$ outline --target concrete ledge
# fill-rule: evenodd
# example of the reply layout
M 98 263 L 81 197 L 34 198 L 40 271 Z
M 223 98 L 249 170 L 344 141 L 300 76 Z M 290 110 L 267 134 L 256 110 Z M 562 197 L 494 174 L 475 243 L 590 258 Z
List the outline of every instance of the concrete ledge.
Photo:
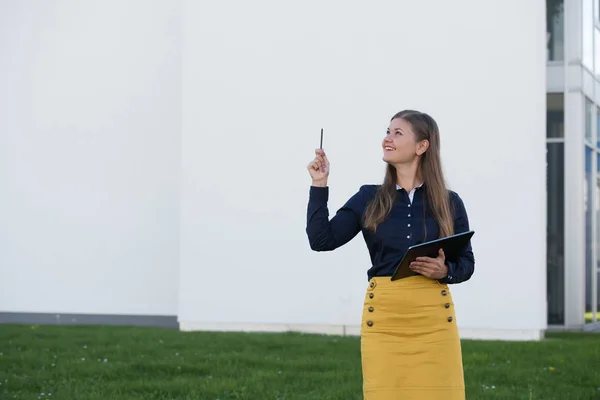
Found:
M 546 331 L 537 329 L 525 329 L 521 330 L 515 329 L 490 329 L 483 328 L 471 329 L 464 328 L 459 330 L 459 332 L 461 339 L 476 340 L 488 340 L 511 341 L 539 341 L 544 339 Z
M 127 326 L 158 327 L 176 329 L 179 327 L 176 316 L 127 315 L 93 314 L 75 314 L 29 313 L 7 312 L 0 312 L 0 324 L 52 325 L 108 325 Z
M 280 324 L 247 324 L 225 323 L 208 323 L 186 322 L 180 322 L 179 325 L 181 331 L 204 331 L 227 332 L 244 332 L 267 333 L 297 332 L 302 333 L 345 336 L 356 336 L 360 334 L 360 326 L 334 325 L 324 325 Z
M 313 325 L 291 324 L 246 324 L 224 323 L 204 323 L 180 321 L 180 330 L 185 331 L 204 331 L 227 332 L 261 332 L 265 333 L 288 332 L 295 332 L 313 334 L 335 335 L 344 336 L 360 336 L 360 326 L 356 325 Z M 544 330 L 510 330 L 488 329 L 460 329 L 460 333 L 461 339 L 476 340 L 526 341 L 538 341 L 544 339 Z

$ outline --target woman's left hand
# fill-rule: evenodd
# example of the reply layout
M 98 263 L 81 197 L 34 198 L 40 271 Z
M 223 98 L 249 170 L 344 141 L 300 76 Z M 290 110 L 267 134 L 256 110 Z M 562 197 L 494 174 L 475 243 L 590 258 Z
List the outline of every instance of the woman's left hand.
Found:
M 445 262 L 445 256 L 443 250 L 439 248 L 438 256 L 437 258 L 423 257 L 417 257 L 410 265 L 410 269 L 426 277 L 433 279 L 441 279 L 447 276 L 448 272 L 448 268 Z

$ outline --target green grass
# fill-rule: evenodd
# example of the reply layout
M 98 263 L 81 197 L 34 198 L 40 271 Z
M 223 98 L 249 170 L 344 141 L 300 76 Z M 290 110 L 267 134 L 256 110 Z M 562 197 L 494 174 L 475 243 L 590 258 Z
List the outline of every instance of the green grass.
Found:
M 122 327 L 80 327 L 0 325 L 0 399 L 66 399 L 70 400 L 113 399 L 173 399 L 232 400 L 237 399 L 282 400 L 309 399 L 320 400 L 337 399 L 342 400 L 361 399 L 361 380 L 359 339 L 354 337 L 334 337 L 294 334 L 190 333 L 171 330 Z M 524 343 L 516 342 L 463 341 L 463 348 L 467 399 L 535 399 L 552 400 L 600 399 L 600 334 L 550 334 L 543 342 Z

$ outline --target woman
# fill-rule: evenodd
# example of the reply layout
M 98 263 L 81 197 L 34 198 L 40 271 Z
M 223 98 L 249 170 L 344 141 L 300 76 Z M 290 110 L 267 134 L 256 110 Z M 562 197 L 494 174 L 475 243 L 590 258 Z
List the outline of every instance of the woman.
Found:
M 361 331 L 361 346 L 364 400 L 399 399 L 436 399 L 452 400 L 465 398 L 461 348 L 452 298 L 448 285 L 467 281 L 474 272 L 474 259 L 470 243 L 457 260 L 446 260 L 441 248 L 436 258 L 421 257 L 409 266 L 418 275 L 394 281 L 389 278 L 409 246 L 469 230 L 469 224 L 464 204 L 459 196 L 446 188 L 441 166 L 439 129 L 435 121 L 427 114 L 412 110 L 406 110 L 394 115 L 382 143 L 383 160 L 388 163 L 383 185 L 363 185 L 330 220 L 327 206 L 329 189 L 327 183 L 330 165 L 324 150 L 316 150 L 316 157 L 308 166 L 312 181 L 307 212 L 307 233 L 311 248 L 316 251 L 331 251 L 347 243 L 362 231 L 373 264 L 367 271 L 368 282 L 363 309 Z

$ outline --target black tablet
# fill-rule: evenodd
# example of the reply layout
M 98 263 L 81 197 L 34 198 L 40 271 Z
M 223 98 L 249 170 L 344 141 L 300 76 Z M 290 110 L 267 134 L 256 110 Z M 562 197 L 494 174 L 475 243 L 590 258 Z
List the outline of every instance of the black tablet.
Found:
M 474 230 L 465 232 L 442 238 L 412 246 L 408 249 L 400 262 L 391 278 L 392 281 L 419 274 L 409 268 L 410 263 L 414 261 L 418 257 L 428 257 L 437 258 L 440 247 L 444 251 L 446 260 L 451 261 L 455 261 L 463 250 L 468 244 L 471 238 L 474 234 Z

